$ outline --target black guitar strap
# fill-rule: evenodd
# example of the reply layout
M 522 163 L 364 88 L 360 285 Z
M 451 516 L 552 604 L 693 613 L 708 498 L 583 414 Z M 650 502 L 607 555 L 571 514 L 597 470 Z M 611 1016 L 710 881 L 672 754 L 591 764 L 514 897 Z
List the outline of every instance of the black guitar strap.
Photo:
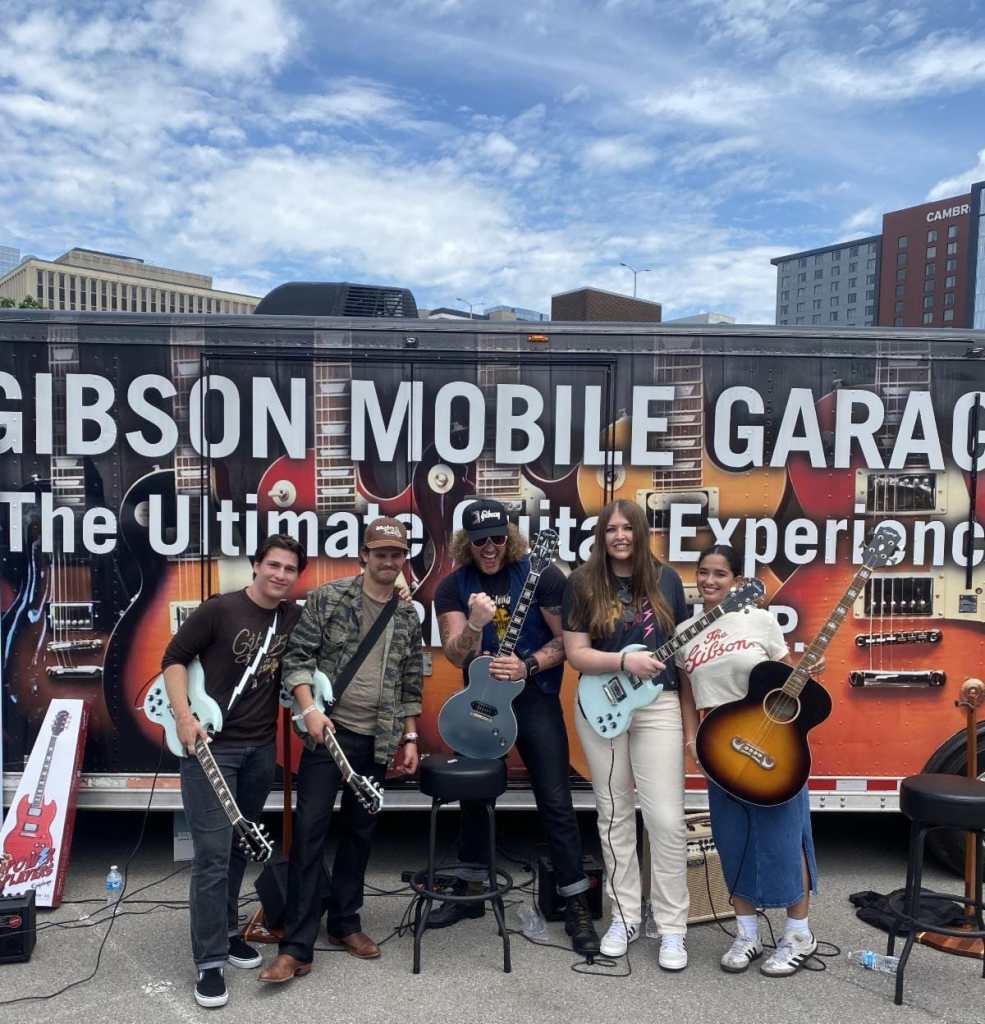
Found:
M 396 592 L 383 608 L 370 629 L 360 643 L 355 653 L 340 674 L 333 686 L 333 705 L 338 703 L 342 695 L 368 654 L 384 631 L 392 616 L 400 599 Z

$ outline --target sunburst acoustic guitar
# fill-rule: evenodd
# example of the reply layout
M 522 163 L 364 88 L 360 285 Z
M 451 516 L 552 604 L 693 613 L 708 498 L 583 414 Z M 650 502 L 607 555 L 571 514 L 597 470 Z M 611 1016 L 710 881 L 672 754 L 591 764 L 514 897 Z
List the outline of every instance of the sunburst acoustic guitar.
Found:
M 747 697 L 722 705 L 708 713 L 699 727 L 696 743 L 699 762 L 709 778 L 737 799 L 761 806 L 777 806 L 797 796 L 810 775 L 811 757 L 807 733 L 829 716 L 832 706 L 827 690 L 809 676 L 874 570 L 889 563 L 899 547 L 899 536 L 891 527 L 880 527 L 863 553 L 862 563 L 847 590 L 795 668 L 776 661 L 763 661 L 751 671 Z

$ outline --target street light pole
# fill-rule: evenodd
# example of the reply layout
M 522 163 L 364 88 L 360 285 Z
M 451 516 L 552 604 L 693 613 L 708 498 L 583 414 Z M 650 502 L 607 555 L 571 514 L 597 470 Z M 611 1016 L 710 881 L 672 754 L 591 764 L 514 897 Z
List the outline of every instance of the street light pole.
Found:
M 469 306 L 469 320 L 473 319 L 473 303 L 460 297 L 456 297 L 456 301 L 458 301 L 463 304 Z
M 624 262 L 620 262 L 620 266 L 630 269 L 633 274 L 633 298 L 637 297 L 637 275 L 643 273 L 652 272 L 652 268 L 636 268 Z

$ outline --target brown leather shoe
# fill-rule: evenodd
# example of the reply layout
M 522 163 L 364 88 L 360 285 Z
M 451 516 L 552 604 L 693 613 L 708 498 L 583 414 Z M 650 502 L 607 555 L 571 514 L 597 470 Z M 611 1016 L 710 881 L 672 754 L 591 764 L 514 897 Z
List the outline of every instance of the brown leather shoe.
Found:
M 361 959 L 375 959 L 381 956 L 381 949 L 365 932 L 357 932 L 342 937 L 328 936 L 329 943 L 335 946 L 344 947 L 349 954 Z
M 301 961 L 288 954 L 279 954 L 259 975 L 259 981 L 278 984 L 287 982 L 296 977 L 307 975 L 311 970 L 312 965 Z

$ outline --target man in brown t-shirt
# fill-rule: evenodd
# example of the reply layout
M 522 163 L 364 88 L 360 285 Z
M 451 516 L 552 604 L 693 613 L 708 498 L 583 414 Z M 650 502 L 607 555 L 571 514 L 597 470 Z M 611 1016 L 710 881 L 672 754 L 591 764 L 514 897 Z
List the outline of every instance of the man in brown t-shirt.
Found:
M 181 743 L 192 754 L 197 738 L 207 735 L 189 705 L 187 667 L 196 657 L 203 667 L 205 690 L 223 712 L 223 726 L 211 743 L 211 751 L 245 818 L 256 820 L 262 810 L 272 784 L 276 760 L 275 741 L 282 658 L 290 633 L 300 617 L 300 607 L 286 598 L 307 561 L 302 547 L 289 536 L 270 536 L 256 551 L 253 582 L 243 590 L 210 598 L 196 609 L 170 641 L 161 664 Z M 203 1007 L 220 1007 L 229 1000 L 222 972 L 227 961 L 240 968 L 259 967 L 263 958 L 238 935 L 238 898 L 247 858 L 233 841 L 232 827 L 196 756 L 181 759 L 181 792 L 193 842 L 193 861 L 190 894 L 192 952 L 198 972 L 194 998 Z

